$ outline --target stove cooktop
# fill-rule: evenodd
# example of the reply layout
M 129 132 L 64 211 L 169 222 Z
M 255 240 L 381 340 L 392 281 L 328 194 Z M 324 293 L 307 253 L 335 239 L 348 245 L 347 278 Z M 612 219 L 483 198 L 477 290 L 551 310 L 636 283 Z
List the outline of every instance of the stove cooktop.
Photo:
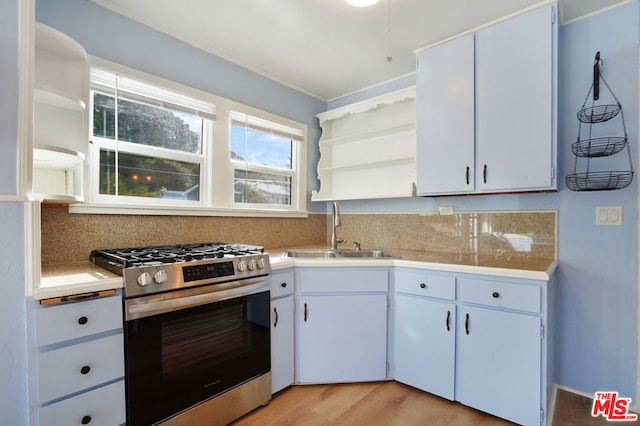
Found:
M 168 246 L 158 246 L 118 249 L 95 250 L 91 252 L 90 260 L 96 265 L 123 276 L 125 297 L 130 297 L 165 292 L 195 286 L 220 283 L 267 275 L 270 271 L 269 257 L 260 246 L 217 242 L 211 243 Z
M 194 244 L 167 246 L 152 246 L 135 248 L 96 250 L 92 251 L 91 257 L 104 259 L 121 268 L 152 266 L 164 264 L 187 262 L 198 260 L 211 260 L 250 255 L 258 255 L 264 253 L 264 247 L 239 244 L 234 244 L 217 242 L 213 243 Z

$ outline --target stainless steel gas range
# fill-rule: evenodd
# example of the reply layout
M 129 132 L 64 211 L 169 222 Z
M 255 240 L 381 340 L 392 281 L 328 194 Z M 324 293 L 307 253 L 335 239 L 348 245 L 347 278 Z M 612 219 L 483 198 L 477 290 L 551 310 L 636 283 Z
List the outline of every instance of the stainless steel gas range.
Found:
M 224 425 L 271 399 L 269 299 L 268 275 L 271 269 L 268 256 L 262 247 L 227 243 L 201 244 L 120 249 L 96 250 L 91 253 L 91 262 L 123 276 L 124 286 L 125 355 L 127 401 L 127 425 L 176 425 L 193 424 Z

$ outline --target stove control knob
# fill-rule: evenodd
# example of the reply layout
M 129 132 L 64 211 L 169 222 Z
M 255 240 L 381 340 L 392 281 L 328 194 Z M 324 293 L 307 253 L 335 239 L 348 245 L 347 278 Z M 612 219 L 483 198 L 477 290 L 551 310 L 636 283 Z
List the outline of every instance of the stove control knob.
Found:
M 247 263 L 245 260 L 241 260 L 237 265 L 237 269 L 239 272 L 243 272 L 247 270 Z
M 259 258 L 257 261 L 257 265 L 258 269 L 264 269 L 266 265 L 265 259 L 263 258 Z
M 249 271 L 252 271 L 256 269 L 256 263 L 255 259 L 250 259 L 249 261 L 248 259 L 247 266 Z
M 167 274 L 165 270 L 158 270 L 153 276 L 154 281 L 158 284 L 161 284 L 167 281 Z
M 152 282 L 152 278 L 149 272 L 144 272 L 138 276 L 137 281 L 138 285 L 143 287 L 151 283 Z

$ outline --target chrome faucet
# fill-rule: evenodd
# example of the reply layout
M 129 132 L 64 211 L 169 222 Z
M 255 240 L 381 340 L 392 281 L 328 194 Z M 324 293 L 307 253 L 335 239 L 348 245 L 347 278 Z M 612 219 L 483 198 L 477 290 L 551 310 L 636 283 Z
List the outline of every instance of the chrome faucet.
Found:
M 330 242 L 332 251 L 337 249 L 337 244 L 345 242 L 345 240 L 336 237 L 336 228 L 342 225 L 341 223 L 339 207 L 337 202 L 333 202 L 332 209 L 332 225 L 331 242 Z

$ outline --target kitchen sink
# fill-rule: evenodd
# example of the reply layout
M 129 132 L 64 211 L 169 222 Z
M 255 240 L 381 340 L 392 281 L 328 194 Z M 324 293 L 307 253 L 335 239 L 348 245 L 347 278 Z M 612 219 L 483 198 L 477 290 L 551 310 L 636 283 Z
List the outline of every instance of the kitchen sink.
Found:
M 329 249 L 295 249 L 285 251 L 283 255 L 285 257 L 291 257 L 314 258 L 334 258 L 339 257 L 337 251 Z
M 356 258 L 398 258 L 399 256 L 389 252 L 383 250 L 371 249 L 365 249 L 361 250 L 339 250 L 339 255 L 343 257 Z
M 372 249 L 354 250 L 310 249 L 291 249 L 293 250 L 288 250 L 283 253 L 283 257 L 312 258 L 399 258 L 399 256 L 383 250 Z

